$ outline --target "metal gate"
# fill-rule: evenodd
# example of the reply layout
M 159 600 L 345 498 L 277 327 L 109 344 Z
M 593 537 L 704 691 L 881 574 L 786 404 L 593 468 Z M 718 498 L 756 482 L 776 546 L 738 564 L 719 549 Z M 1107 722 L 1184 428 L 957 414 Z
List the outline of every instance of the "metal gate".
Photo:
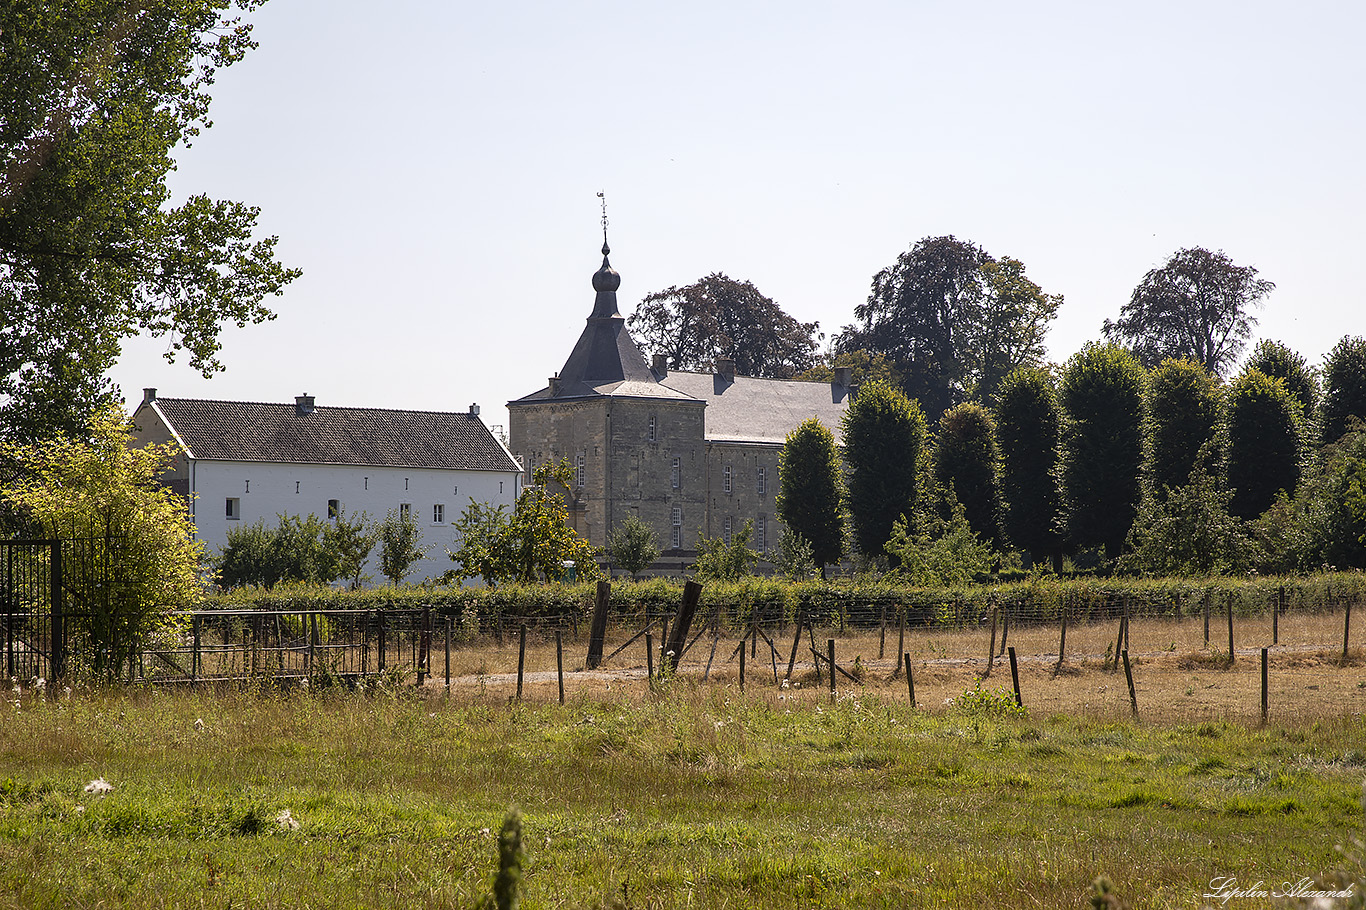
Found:
M 0 616 L 3 656 L 0 662 L 8 679 L 61 678 L 65 673 L 65 636 L 62 588 L 62 548 L 59 540 L 20 539 L 0 541 Z

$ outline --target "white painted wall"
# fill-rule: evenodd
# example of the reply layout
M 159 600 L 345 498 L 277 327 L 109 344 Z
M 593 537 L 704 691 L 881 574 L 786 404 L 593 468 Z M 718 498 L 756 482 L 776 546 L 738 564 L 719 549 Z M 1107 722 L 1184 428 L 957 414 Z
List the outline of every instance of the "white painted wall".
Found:
M 272 527 L 280 514 L 326 518 L 329 500 L 337 498 L 348 517 L 367 512 L 371 521 L 381 521 L 389 511 L 407 502 L 422 534 L 422 545 L 434 545 L 425 559 L 417 563 L 407 581 L 420 582 L 455 567 L 444 550 L 459 545 L 453 525 L 472 500 L 512 508 L 518 491 L 519 473 L 400 468 L 286 464 L 186 459 L 197 535 L 214 556 L 226 546 L 228 530 L 261 521 Z M 378 544 L 365 567 L 376 583 L 382 583 Z M 227 519 L 227 499 L 239 500 L 239 518 Z M 444 505 L 444 521 L 434 523 L 433 505 Z

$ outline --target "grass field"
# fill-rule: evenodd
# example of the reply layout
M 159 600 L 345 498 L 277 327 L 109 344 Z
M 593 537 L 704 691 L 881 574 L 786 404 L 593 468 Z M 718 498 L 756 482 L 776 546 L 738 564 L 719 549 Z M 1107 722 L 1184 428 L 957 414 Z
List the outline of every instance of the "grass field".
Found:
M 452 655 L 457 681 L 448 697 L 441 677 L 426 687 L 231 692 L 150 690 L 11 695 L 0 730 L 0 907 L 387 907 L 470 907 L 489 890 L 500 822 L 513 804 L 525 813 L 526 907 L 1086 907 L 1095 876 L 1105 874 L 1133 907 L 1201 907 L 1215 878 L 1270 889 L 1344 868 L 1359 877 L 1366 750 L 1366 679 L 1359 652 L 1343 667 L 1330 650 L 1332 616 L 1321 629 L 1286 627 L 1273 666 L 1271 722 L 1260 726 L 1259 666 L 1252 649 L 1233 662 L 1204 648 L 1200 622 L 1136 621 L 1131 632 L 1141 719 L 1132 720 L 1124 677 L 1100 666 L 1109 629 L 1069 629 L 1068 663 L 1055 675 L 1056 629 L 1012 629 L 1027 712 L 1013 711 L 1008 666 L 1000 663 L 978 689 L 988 644 L 981 631 L 909 634 L 920 711 L 908 706 L 904 679 L 890 680 L 894 633 L 879 664 L 877 632 L 839 639 L 838 661 L 866 667 L 867 686 L 842 685 L 834 705 L 807 662 L 788 689 L 773 686 L 771 662 L 758 661 L 743 695 L 721 648 L 707 684 L 690 663 L 682 676 L 650 684 L 626 652 L 599 674 L 570 673 L 568 704 L 556 704 L 553 643 L 534 642 L 527 665 L 540 674 L 515 704 L 516 646 L 464 648 Z M 1268 906 L 1273 900 L 1233 896 L 1222 907 Z M 83 791 L 97 777 L 114 787 L 103 797 Z

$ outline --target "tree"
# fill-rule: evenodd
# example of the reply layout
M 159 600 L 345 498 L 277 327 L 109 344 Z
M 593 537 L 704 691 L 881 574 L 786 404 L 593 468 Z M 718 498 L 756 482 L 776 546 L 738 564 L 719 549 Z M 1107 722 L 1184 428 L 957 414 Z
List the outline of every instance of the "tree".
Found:
M 894 564 L 893 575 L 911 584 L 923 586 L 961 586 L 988 574 L 998 558 L 996 551 L 973 532 L 961 506 L 950 495 L 949 517 L 945 519 L 936 517 L 923 522 L 901 517 L 895 522 L 886 549 Z
M 1001 460 L 1000 488 L 1002 501 L 1002 528 L 1009 541 L 1029 554 L 1032 563 L 1042 563 L 1045 558 L 1052 557 L 1056 570 L 1061 570 L 1062 538 L 1060 533 L 1061 499 L 1059 468 L 1061 433 L 1061 414 L 1051 375 L 1042 368 L 1020 368 L 1008 375 L 999 389 L 996 408 L 996 428 Z
M 967 402 L 948 409 L 940 419 L 935 440 L 933 459 L 935 482 L 942 491 L 952 490 L 972 531 L 985 541 L 994 542 L 999 538 L 1000 500 L 998 482 L 1000 467 L 1000 452 L 997 446 L 995 423 L 990 413 L 978 403 Z M 950 517 L 946 508 L 944 518 Z
M 640 572 L 649 567 L 660 555 L 660 550 L 655 532 L 652 527 L 642 521 L 634 514 L 630 514 L 608 537 L 607 553 L 615 564 L 630 573 L 633 580 L 637 579 Z
M 1230 508 L 1232 514 L 1244 519 L 1254 519 L 1270 508 L 1280 490 L 1293 499 L 1296 492 L 1300 471 L 1300 406 L 1281 380 L 1268 377 L 1256 370 L 1247 370 L 1242 373 L 1230 388 L 1228 398 L 1228 427 L 1227 482 L 1233 493 Z
M 1145 496 L 1130 536 L 1131 552 L 1121 559 L 1127 568 L 1154 576 L 1221 575 L 1242 571 L 1253 556 L 1250 538 L 1242 523 L 1228 512 L 1233 492 L 1222 487 L 1217 468 L 1216 440 L 1209 439 L 1192 460 L 1187 483 L 1166 487 L 1166 496 Z
M 777 516 L 791 532 L 808 542 L 815 565 L 819 567 L 823 577 L 825 565 L 839 561 L 843 554 L 843 535 L 844 527 L 841 505 L 843 490 L 839 458 L 832 432 L 813 417 L 803 422 L 787 436 L 779 457 L 779 491 L 776 498 Z
M 871 556 L 880 555 L 891 536 L 893 523 L 902 516 L 913 520 L 920 495 L 920 471 L 925 454 L 926 422 L 918 404 L 887 384 L 872 383 L 859 391 L 842 418 L 842 427 L 848 491 L 847 499 L 856 543 L 861 552 Z
M 1036 365 L 1043 359 L 1042 337 L 1062 298 L 1048 296 L 1024 276 L 1024 266 L 1016 259 L 995 260 L 974 243 L 947 236 L 924 238 L 874 277 L 868 301 L 855 309 L 858 324 L 844 327 L 835 342 L 836 351 L 842 353 L 860 349 L 886 356 L 903 376 L 902 390 L 917 401 L 931 420 L 975 391 L 988 395 L 1003 376 L 1018 366 Z
M 803 581 L 811 579 L 817 572 L 811 544 L 799 534 L 787 527 L 780 537 L 774 562 L 775 567 L 782 576 L 793 581 Z
M 359 589 L 371 579 L 363 570 L 378 539 L 378 531 L 365 512 L 353 518 L 348 518 L 341 509 L 324 530 L 324 544 L 332 556 L 334 574 L 331 580 L 345 580 L 354 591 Z
M 1220 427 L 1222 404 L 1219 392 L 1212 377 L 1203 367 L 1189 360 L 1167 359 L 1150 374 L 1147 391 L 1144 475 L 1148 494 L 1160 499 L 1165 497 L 1166 490 L 1184 487 L 1191 482 L 1190 475 L 1200 449 L 1215 440 Z M 1215 451 L 1204 463 L 1208 469 L 1217 473 L 1222 453 Z
M 340 513 L 332 521 L 324 521 L 311 514 L 303 517 L 280 514 L 273 529 L 262 521 L 229 530 L 226 544 L 216 563 L 219 584 L 223 587 L 255 586 L 270 588 L 282 582 L 322 585 L 343 579 L 355 590 L 370 578 L 362 571 L 378 536 L 365 513 L 353 520 Z
M 1065 417 L 1061 472 L 1068 537 L 1071 544 L 1078 547 L 1103 546 L 1108 558 L 1117 558 L 1133 523 L 1140 499 L 1140 474 L 1143 452 L 1142 420 L 1145 376 L 1142 367 L 1130 352 L 1113 345 L 1089 344 L 1069 360 L 1063 370 L 1060 399 Z
M 1295 528 L 1300 530 L 1300 568 L 1314 570 L 1329 566 L 1338 570 L 1366 568 L 1366 492 L 1366 431 L 1355 428 L 1325 448 L 1320 457 L 1313 462 L 1297 499 Z
M 732 358 L 740 376 L 788 379 L 814 365 L 818 323 L 800 323 L 748 282 L 735 280 L 716 272 L 682 288 L 673 287 L 647 295 L 627 322 L 645 349 L 667 355 L 670 370 L 709 370 L 718 358 Z
M 1358 336 L 1344 336 L 1327 355 L 1323 368 L 1324 386 L 1321 420 L 1324 444 L 1331 445 L 1339 441 L 1351 428 L 1352 419 L 1366 420 L 1366 338 Z
M 409 509 L 397 508 L 389 511 L 378 529 L 378 538 L 381 548 L 381 572 L 396 586 L 408 575 L 415 563 L 425 558 L 432 545 L 425 546 L 421 545 L 422 533 Z
M 1227 254 L 1194 247 L 1177 250 L 1162 267 L 1150 270 L 1135 289 L 1129 302 L 1122 307 L 1118 321 L 1105 320 L 1102 331 L 1108 341 L 1130 347 L 1146 366 L 1151 367 L 1168 358 L 1187 359 L 1199 364 L 1214 376 L 1222 376 L 1237 360 L 1258 320 L 1251 313 L 1275 287 L 1272 282 L 1257 278 L 1257 268 L 1235 265 Z
M 794 377 L 798 380 L 829 383 L 836 380 L 836 368 L 849 368 L 851 385 L 860 386 L 869 382 L 880 381 L 900 388 L 902 377 L 885 355 L 860 349 L 822 355 L 814 366 Z
M 752 574 L 761 554 L 749 547 L 753 532 L 753 520 L 747 520 L 742 528 L 732 534 L 729 541 L 722 537 L 709 538 L 700 534 L 697 547 L 698 555 L 695 567 L 696 577 L 700 580 L 733 582 Z
M 1283 380 L 1288 390 L 1299 402 L 1303 416 L 1307 420 L 1317 413 L 1321 393 L 1317 371 L 1308 365 L 1305 358 L 1280 342 L 1262 339 L 1243 366 L 1243 370 L 1255 369 L 1267 376 Z
M 258 209 L 197 195 L 172 208 L 166 182 L 176 148 L 208 125 L 209 88 L 218 70 L 238 60 L 255 45 L 236 11 L 255 9 L 258 0 L 167 0 L 149 5 L 101 1 L 27 4 L 4 15 L 0 44 L 0 339 L 0 433 L 19 440 L 78 431 L 90 407 L 113 398 L 105 373 L 117 358 L 122 340 L 141 331 L 170 338 L 168 359 L 185 350 L 193 367 L 208 375 L 222 368 L 217 358 L 219 327 L 228 321 L 240 326 L 272 317 L 261 302 L 301 274 L 275 261 L 275 237 L 253 241 Z
M 495 508 L 473 501 L 456 524 L 461 534 L 461 546 L 447 554 L 460 566 L 449 576 L 457 581 L 479 576 L 490 586 L 510 582 L 532 583 L 560 581 L 565 575 L 564 563 L 575 562 L 579 581 L 594 581 L 602 576 L 593 548 L 568 525 L 565 495 L 570 488 L 572 473 L 569 463 L 563 459 L 558 462 L 547 462 L 533 469 L 533 485 L 523 489 L 510 516 L 499 506 Z
M 115 679 L 129 666 L 148 639 L 177 625 L 173 612 L 193 606 L 203 594 L 199 571 L 204 545 L 195 541 L 187 502 L 157 481 L 180 450 L 173 444 L 132 449 L 128 423 L 117 408 L 107 408 L 92 415 L 83 438 L 59 438 L 24 445 L 0 444 L 0 459 L 18 466 L 18 473 L 0 485 L 0 498 L 36 536 L 82 540 L 89 565 L 113 567 L 112 574 L 72 573 L 62 580 L 68 601 L 70 632 L 86 645 L 73 650 L 87 654 L 89 670 L 99 677 Z

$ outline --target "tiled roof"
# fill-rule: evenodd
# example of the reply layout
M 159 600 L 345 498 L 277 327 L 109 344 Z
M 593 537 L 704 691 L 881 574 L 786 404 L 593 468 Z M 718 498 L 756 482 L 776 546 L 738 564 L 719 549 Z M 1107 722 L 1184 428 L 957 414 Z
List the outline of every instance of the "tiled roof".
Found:
M 195 459 L 228 460 L 301 464 L 327 464 L 500 471 L 518 471 L 514 460 L 477 416 L 466 413 L 431 412 L 319 406 L 310 414 L 298 414 L 295 404 L 258 403 L 157 397 L 151 403 Z
M 662 385 L 707 402 L 705 414 L 705 435 L 709 441 L 783 443 L 787 435 L 806 419 L 815 416 L 834 433 L 837 443 L 841 437 L 840 420 L 848 406 L 849 388 L 835 383 L 764 379 L 736 376 L 729 380 L 719 374 L 670 371 L 659 381 Z

